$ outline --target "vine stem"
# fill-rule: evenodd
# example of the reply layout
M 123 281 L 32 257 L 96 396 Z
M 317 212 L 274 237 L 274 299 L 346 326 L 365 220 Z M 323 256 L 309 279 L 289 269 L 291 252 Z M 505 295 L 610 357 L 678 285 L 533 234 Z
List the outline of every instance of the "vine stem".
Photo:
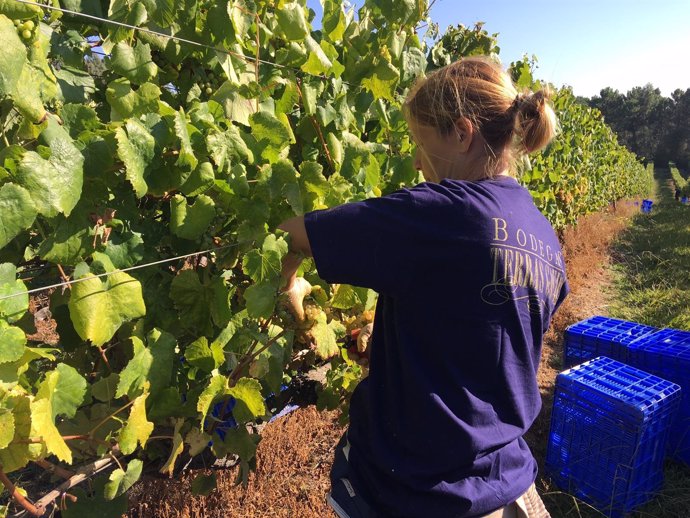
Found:
M 109 372 L 112 374 L 113 370 L 106 355 L 106 351 L 98 345 L 98 349 L 101 357 L 107 367 Z
M 34 460 L 33 462 L 45 470 L 60 477 L 64 479 L 68 479 L 75 475 L 75 473 L 71 471 L 54 464 L 44 459 Z
M 109 420 L 122 411 L 134 404 L 137 399 L 133 399 L 133 400 L 127 403 L 114 412 L 103 419 L 89 432 L 88 437 L 93 438 L 93 434 L 102 426 Z
M 30 514 L 34 516 L 43 516 L 45 508 L 39 505 L 35 505 L 30 502 L 21 494 L 13 483 L 9 479 L 2 469 L 0 467 L 0 480 L 10 494 L 11 498 L 22 507 Z
M 309 118 L 316 131 L 330 167 L 331 167 L 332 171 L 336 170 L 334 161 L 331 155 L 326 143 L 320 126 L 314 115 L 310 115 Z M 303 104 L 303 97 L 302 90 L 300 86 L 300 80 L 298 79 L 296 84 L 298 93 L 301 100 Z
M 229 383 L 231 387 L 235 385 L 245 367 L 249 365 L 253 360 L 255 358 L 279 339 L 287 333 L 287 330 L 283 330 L 277 335 L 273 339 L 269 339 L 263 347 L 254 352 L 253 350 L 256 346 L 258 342 L 254 342 L 254 343 L 245 357 L 238 364 L 233 370 L 229 376 Z M 223 406 L 220 415 L 224 416 L 227 410 L 227 406 L 230 400 L 228 399 Z M 219 421 L 214 421 L 211 426 L 208 434 L 212 434 L 218 422 Z M 266 329 L 269 326 L 270 318 L 265 325 Z
M 47 506 L 73 487 L 94 476 L 114 464 L 113 459 L 109 457 L 106 457 L 92 462 L 78 469 L 74 476 L 73 476 L 45 495 L 35 503 L 37 508 L 42 510 L 42 513 L 35 516 L 41 516 Z M 117 453 L 118 447 L 113 447 L 113 453 Z
M 91 440 L 103 443 L 108 444 L 103 441 L 94 438 L 89 435 L 70 435 L 66 436 L 62 436 L 63 441 L 78 440 Z M 21 444 L 40 444 L 46 441 L 41 437 L 29 437 L 29 438 L 22 440 L 15 441 L 16 443 Z
M 66 286 L 67 288 L 71 289 L 71 286 L 69 276 L 67 276 L 64 270 L 60 264 L 57 264 L 57 267 L 60 273 L 61 279 L 62 281 L 67 283 Z
M 243 359 L 233 371 L 230 376 L 231 387 L 233 386 L 239 378 L 243 369 L 250 364 L 255 358 L 285 335 L 287 332 L 287 330 L 283 330 L 273 338 L 267 341 L 265 345 L 256 351 L 249 354 Z

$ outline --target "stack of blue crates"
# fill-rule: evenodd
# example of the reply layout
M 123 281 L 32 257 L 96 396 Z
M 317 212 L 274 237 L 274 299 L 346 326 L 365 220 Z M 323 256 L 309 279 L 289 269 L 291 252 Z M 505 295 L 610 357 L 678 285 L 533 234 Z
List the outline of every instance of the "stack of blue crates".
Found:
M 628 359 L 628 345 L 634 341 L 660 330 L 658 328 L 618 319 L 595 316 L 566 328 L 564 346 L 565 354 L 564 365 L 568 368 L 599 356 L 606 356 L 626 363 Z
M 671 329 L 664 329 L 630 343 L 628 354 L 630 364 L 680 385 L 682 389 L 682 399 L 679 413 L 671 431 L 671 436 L 669 440 L 669 454 L 675 459 L 690 465 L 690 332 Z
M 621 517 L 630 510 L 653 497 L 663 483 L 663 462 L 670 426 L 680 401 L 680 387 L 671 382 L 606 357 L 600 357 L 559 374 L 557 378 L 546 463 L 547 472 L 561 488 L 577 496 L 611 517 Z

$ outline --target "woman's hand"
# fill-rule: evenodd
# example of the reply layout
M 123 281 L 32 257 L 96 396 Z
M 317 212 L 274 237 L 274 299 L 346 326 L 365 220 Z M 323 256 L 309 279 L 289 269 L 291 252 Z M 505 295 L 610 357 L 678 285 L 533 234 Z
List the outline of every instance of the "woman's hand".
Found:
M 285 288 L 281 297 L 286 307 L 290 312 L 298 323 L 305 323 L 305 317 L 303 304 L 304 298 L 310 294 L 312 289 L 311 285 L 307 280 L 302 277 L 293 277 Z
M 360 355 L 363 356 L 369 357 L 369 353 L 368 349 L 370 344 L 371 338 L 373 331 L 373 323 L 369 323 L 360 329 L 359 333 L 357 337 L 357 350 Z

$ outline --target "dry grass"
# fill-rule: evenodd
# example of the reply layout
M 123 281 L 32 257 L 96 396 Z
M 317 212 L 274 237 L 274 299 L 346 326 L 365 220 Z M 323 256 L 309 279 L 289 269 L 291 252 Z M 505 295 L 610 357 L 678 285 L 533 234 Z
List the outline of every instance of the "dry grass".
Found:
M 249 475 L 247 488 L 234 484 L 239 472 L 238 468 L 216 472 L 218 480 L 218 489 L 206 497 L 192 496 L 190 487 L 195 475 L 208 474 L 210 470 L 196 470 L 174 480 L 150 479 L 138 484 L 131 492 L 129 518 L 256 518 L 260 517 L 291 518 L 337 517 L 326 504 L 325 495 L 330 489 L 329 475 L 334 448 L 344 430 L 337 422 L 338 412 L 319 412 L 311 405 L 276 421 L 265 428 L 258 448 L 256 471 Z

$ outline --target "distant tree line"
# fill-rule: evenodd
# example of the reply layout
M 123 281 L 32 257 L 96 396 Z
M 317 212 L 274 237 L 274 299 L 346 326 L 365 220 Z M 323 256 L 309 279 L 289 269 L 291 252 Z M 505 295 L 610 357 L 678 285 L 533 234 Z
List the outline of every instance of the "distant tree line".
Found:
M 690 168 L 690 89 L 685 90 L 677 89 L 668 97 L 662 96 L 660 90 L 651 84 L 640 87 L 634 87 L 625 94 L 609 87 L 602 89 L 599 96 L 595 96 L 590 99 L 580 97 L 581 101 L 601 111 L 607 124 L 618 134 L 619 141 L 634 152 L 640 157 L 664 166 L 671 160 L 681 168 L 686 169 Z

